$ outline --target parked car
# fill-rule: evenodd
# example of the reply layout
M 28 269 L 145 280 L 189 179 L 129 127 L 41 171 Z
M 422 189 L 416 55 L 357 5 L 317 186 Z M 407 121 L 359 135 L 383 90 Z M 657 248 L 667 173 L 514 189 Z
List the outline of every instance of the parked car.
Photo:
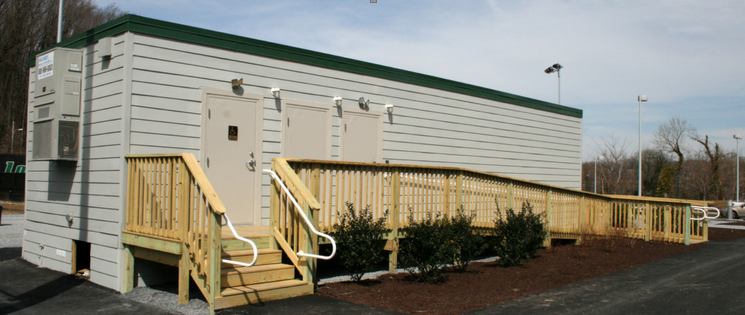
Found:
M 733 202 L 732 211 L 732 217 L 733 219 L 737 219 L 741 217 L 745 217 L 745 202 Z M 722 209 L 722 217 L 727 217 L 727 209 L 726 207 Z

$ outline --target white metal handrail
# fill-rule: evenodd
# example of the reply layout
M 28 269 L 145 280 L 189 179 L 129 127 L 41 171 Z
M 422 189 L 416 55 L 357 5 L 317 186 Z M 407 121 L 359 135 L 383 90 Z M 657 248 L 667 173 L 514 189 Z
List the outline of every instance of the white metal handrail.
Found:
M 248 263 L 231 260 L 226 259 L 222 259 L 222 262 L 249 267 L 253 266 L 257 262 L 258 253 L 256 244 L 252 240 L 245 238 L 241 237 L 236 231 L 228 217 L 227 214 L 223 214 L 226 220 L 228 226 L 235 237 L 240 240 L 248 243 L 252 246 L 253 252 L 253 259 L 251 263 Z
M 328 260 L 332 258 L 335 254 L 336 250 L 336 244 L 334 239 L 330 236 L 326 234 L 320 232 L 315 229 L 314 225 L 310 221 L 294 197 L 276 173 L 271 170 L 265 169 L 262 171 L 269 174 L 272 178 L 278 182 L 297 209 L 297 211 L 314 234 L 325 238 L 329 240 L 332 246 L 332 252 L 329 256 L 325 256 L 314 254 L 308 254 L 301 251 L 297 252 L 297 256 L 301 256 L 315 258 L 324 260 Z
M 693 206 L 691 208 L 696 211 L 700 211 L 703 213 L 703 217 L 698 218 L 692 217 L 691 220 L 700 221 L 704 220 L 705 219 L 713 219 L 718 218 L 721 214 L 720 210 L 718 208 L 714 207 Z M 709 217 L 707 212 L 711 210 L 716 210 L 717 214 L 717 216 Z

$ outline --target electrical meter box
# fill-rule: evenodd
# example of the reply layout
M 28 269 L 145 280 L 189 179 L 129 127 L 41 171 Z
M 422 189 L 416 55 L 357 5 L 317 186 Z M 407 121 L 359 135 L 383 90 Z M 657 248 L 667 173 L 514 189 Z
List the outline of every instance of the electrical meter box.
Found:
M 36 78 L 34 88 L 34 98 L 33 145 L 32 160 L 59 160 L 78 161 L 80 145 L 81 90 L 82 74 L 82 62 L 83 54 L 81 50 L 62 48 L 58 47 L 46 52 L 38 54 L 36 58 Z

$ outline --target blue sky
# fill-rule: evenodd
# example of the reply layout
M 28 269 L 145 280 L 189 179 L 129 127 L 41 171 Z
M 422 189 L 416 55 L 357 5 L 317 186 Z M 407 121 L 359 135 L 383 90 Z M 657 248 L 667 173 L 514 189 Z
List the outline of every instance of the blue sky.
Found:
M 376 4 L 365 0 L 322 1 L 294 0 L 226 0 L 204 1 L 182 0 L 128 0 L 116 2 L 118 6 L 129 13 L 332 54 L 455 80 L 550 102 L 557 102 L 557 75 L 544 73 L 544 69 L 557 62 L 565 66 L 561 73 L 561 104 L 583 110 L 583 161 L 594 158 L 594 141 L 613 136 L 628 140 L 636 151 L 638 134 L 638 94 L 647 94 L 650 100 L 642 105 L 642 145 L 649 148 L 655 129 L 674 115 L 679 115 L 695 126 L 701 136 L 707 135 L 726 150 L 735 151 L 734 133 L 745 134 L 745 1 L 689 0 L 647 1 L 575 0 L 517 1 L 477 0 L 466 1 L 438 0 L 378 0 Z M 101 6 L 117 1 L 93 0 Z

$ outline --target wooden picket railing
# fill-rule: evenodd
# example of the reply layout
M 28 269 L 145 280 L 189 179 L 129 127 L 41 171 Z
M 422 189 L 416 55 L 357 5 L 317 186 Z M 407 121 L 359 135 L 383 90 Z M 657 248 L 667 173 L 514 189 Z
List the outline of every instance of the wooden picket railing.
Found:
M 276 241 L 302 276 L 305 282 L 314 282 L 316 274 L 316 264 L 315 259 L 297 256 L 298 252 L 318 254 L 318 238 L 314 236 L 287 194 L 275 180 L 270 190 L 270 228 Z M 272 169 L 282 181 L 296 200 L 304 213 L 311 223 L 317 225 L 317 212 L 321 209 L 315 195 L 300 179 L 284 159 L 272 159 Z M 316 177 L 309 175 L 311 179 Z
M 180 273 L 179 289 L 180 301 L 184 293 L 188 301 L 188 279 L 189 273 L 208 301 L 213 301 L 220 293 L 221 237 L 221 215 L 225 213 L 225 208 L 193 155 L 183 154 L 126 155 L 128 166 L 128 178 L 126 228 L 123 232 L 126 244 L 182 255 L 179 265 Z M 185 287 L 186 293 L 181 292 Z
M 508 209 L 518 209 L 529 203 L 535 213 L 544 214 L 550 238 L 580 239 L 587 236 L 617 235 L 642 239 L 682 243 L 707 240 L 707 221 L 692 221 L 691 217 L 701 216 L 700 212 L 692 213 L 691 205 L 706 206 L 704 202 L 684 200 L 626 196 L 601 195 L 465 169 L 407 165 L 377 164 L 274 158 L 272 162 L 272 169 L 286 186 L 316 229 L 332 231 L 347 203 L 353 203 L 356 208 L 369 206 L 375 218 L 387 217 L 389 261 L 393 269 L 397 262 L 398 239 L 404 237 L 402 230 L 411 219 L 418 220 L 437 215 L 451 216 L 461 209 L 475 214 L 473 225 L 488 234 L 494 221 Z M 179 301 L 188 301 L 189 277 L 193 278 L 208 301 L 214 301 L 220 294 L 221 236 L 221 215 L 225 213 L 224 207 L 193 155 L 183 154 L 127 155 L 128 173 L 126 229 L 122 234 L 124 244 L 179 256 Z M 319 238 L 313 234 L 289 200 L 288 194 L 273 180 L 270 201 L 270 229 L 274 238 L 307 282 L 315 282 L 316 259 L 300 256 L 298 252 L 319 254 Z M 126 247 L 127 261 L 133 261 L 135 255 Z M 125 283 L 125 291 L 133 284 Z M 134 277 L 130 274 L 124 277 L 130 280 Z M 151 255 L 144 251 L 139 255 Z M 215 306 L 210 302 L 211 312 Z
M 389 237 L 392 242 L 401 236 L 399 230 L 407 224 L 409 216 L 418 221 L 429 215 L 452 215 L 458 208 L 475 214 L 473 225 L 487 232 L 499 215 L 508 209 L 520 209 L 524 203 L 530 203 L 534 213 L 544 213 L 551 238 L 579 239 L 584 236 L 613 234 L 642 239 L 684 243 L 706 240 L 706 221 L 693 223 L 689 219 L 700 214 L 691 214 L 690 205 L 706 205 L 701 202 L 686 200 L 626 196 L 609 196 L 596 194 L 465 169 L 424 166 L 361 163 L 291 159 L 273 159 L 288 164 L 312 192 L 320 206 L 318 213 L 314 215 L 318 228 L 332 230 L 333 224 L 339 222 L 338 214 L 343 213 L 346 202 L 354 204 L 356 208 L 369 206 L 375 218 L 379 218 L 388 213 L 387 225 L 391 232 Z

